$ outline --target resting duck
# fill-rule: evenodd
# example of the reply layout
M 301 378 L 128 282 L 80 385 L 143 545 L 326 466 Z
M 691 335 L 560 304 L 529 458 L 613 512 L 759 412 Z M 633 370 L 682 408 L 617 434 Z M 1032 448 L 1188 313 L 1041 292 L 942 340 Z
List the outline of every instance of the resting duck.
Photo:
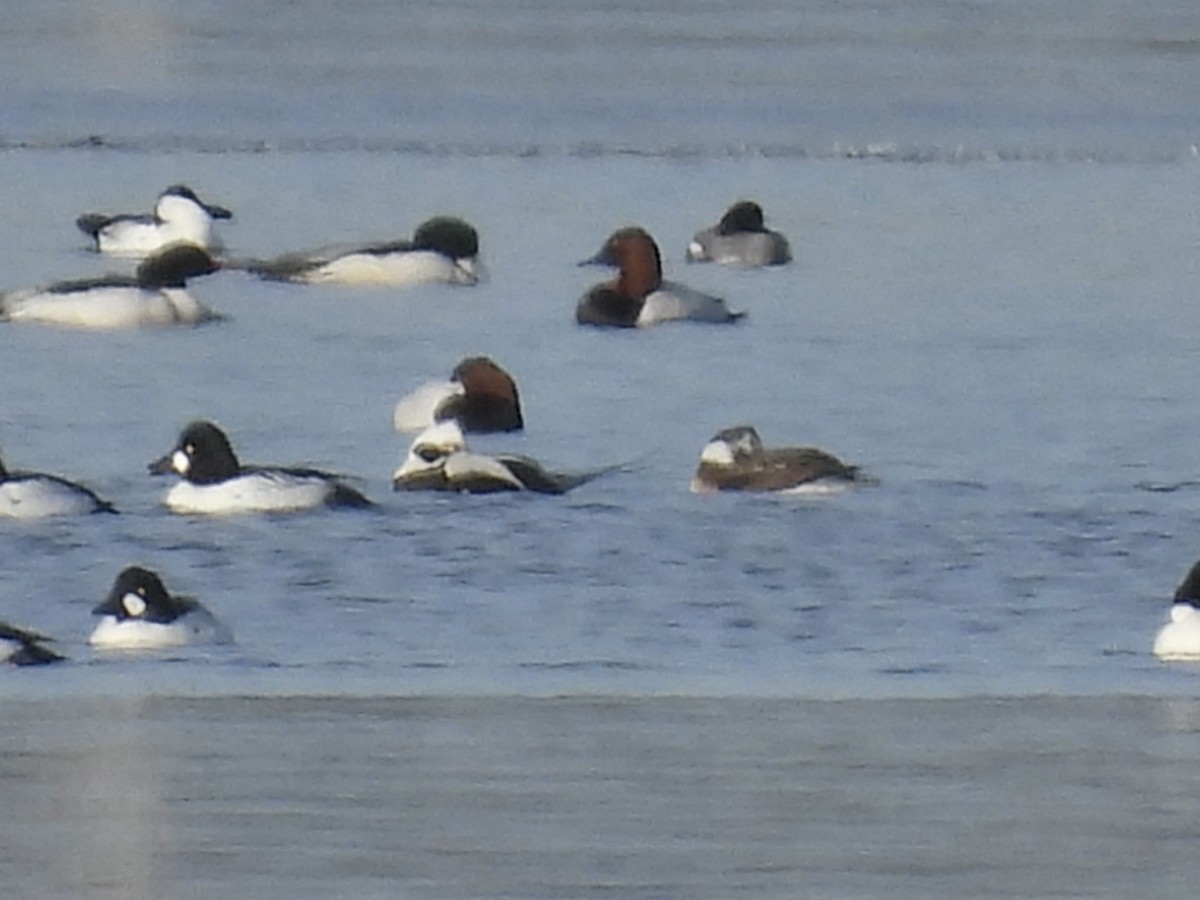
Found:
M 395 408 L 393 420 L 395 429 L 402 432 L 419 431 L 437 422 L 449 419 L 457 421 L 465 433 L 484 433 L 522 430 L 523 420 L 517 387 L 513 377 L 486 355 L 463 358 L 454 369 L 449 381 L 433 381 L 425 383 L 401 399 Z
M 767 492 L 801 492 L 812 493 L 829 492 L 868 480 L 856 466 L 846 464 L 823 450 L 807 447 L 765 449 L 755 429 L 749 426 L 737 426 L 720 431 L 703 448 L 699 465 L 691 484 L 691 491 L 699 493 L 727 490 Z
M 781 265 L 789 262 L 792 258 L 788 242 L 782 234 L 766 228 L 762 208 L 754 201 L 740 201 L 729 208 L 717 224 L 697 232 L 688 247 L 686 257 L 689 262 L 713 261 L 723 265 L 746 268 Z

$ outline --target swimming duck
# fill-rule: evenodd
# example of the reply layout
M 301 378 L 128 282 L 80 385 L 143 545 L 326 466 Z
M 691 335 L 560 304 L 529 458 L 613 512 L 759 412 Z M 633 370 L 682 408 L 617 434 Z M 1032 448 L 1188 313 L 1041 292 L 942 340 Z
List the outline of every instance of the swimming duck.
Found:
M 513 377 L 486 355 L 463 358 L 454 369 L 449 381 L 433 381 L 425 383 L 401 399 L 395 408 L 393 420 L 395 429 L 402 432 L 419 431 L 439 421 L 454 419 L 467 433 L 484 433 L 521 430 L 524 426 L 517 387 Z
M 0 660 L 16 666 L 28 666 L 43 665 L 61 661 L 66 658 L 44 646 L 44 643 L 54 640 L 39 633 L 15 627 L 5 621 L 0 621 Z
M 1185 579 L 1175 591 L 1168 621 L 1159 631 L 1153 645 L 1153 653 L 1161 659 L 1171 661 L 1200 661 L 1200 562 L 1197 562 L 1188 573 Z
M 169 187 L 160 194 L 152 214 L 130 214 L 110 215 L 95 213 L 83 214 L 76 219 L 77 228 L 94 240 L 94 249 L 103 253 L 127 256 L 145 256 L 176 242 L 185 241 L 214 252 L 222 248 L 213 228 L 215 220 L 230 219 L 233 215 L 227 208 L 203 202 L 188 186 L 177 184 Z
M 174 450 L 149 465 L 150 474 L 176 473 L 183 479 L 166 494 L 164 504 L 174 512 L 200 514 L 290 512 L 321 507 L 367 507 L 373 505 L 367 498 L 333 474 L 310 468 L 250 466 L 241 465 L 223 431 L 211 421 L 195 421 L 183 429 Z
M 546 494 L 562 494 L 601 473 L 569 474 L 549 472 L 533 459 L 518 455 L 485 456 L 467 450 L 462 429 L 456 421 L 449 419 L 431 426 L 415 438 L 405 460 L 393 475 L 393 490 L 431 490 L 470 493 L 491 493 L 509 491 L 527 491 Z
M 221 266 L 206 250 L 186 242 L 171 245 L 146 258 L 138 267 L 134 276 L 112 275 L 100 278 L 62 281 L 42 287 L 0 294 L 0 321 L 61 326 L 90 329 L 116 329 L 149 326 L 194 325 L 224 318 L 193 298 L 185 289 L 186 278 L 215 273 Z
M 697 232 L 688 247 L 686 257 L 689 262 L 715 261 L 720 264 L 737 267 L 756 267 L 782 265 L 792 260 L 790 249 L 784 236 L 765 227 L 763 209 L 754 201 L 740 201 L 731 206 L 715 225 Z
M 808 492 L 825 492 L 867 480 L 856 466 L 846 464 L 825 451 L 808 447 L 765 449 L 756 430 L 749 426 L 737 426 L 720 431 L 703 448 L 699 465 L 691 484 L 691 491 L 701 493 L 722 490 Z
M 222 644 L 232 642 L 231 631 L 195 598 L 169 594 L 157 573 L 139 566 L 128 566 L 118 574 L 105 600 L 93 609 L 93 614 L 103 617 L 89 637 L 89 643 L 97 647 L 109 649 L 148 649 L 172 647 L 204 642 Z
M 0 459 L 0 517 L 26 519 L 116 511 L 111 504 L 86 487 L 59 476 L 36 472 L 9 471 Z
M 478 261 L 479 245 L 477 230 L 465 221 L 451 217 L 436 217 L 421 224 L 410 239 L 356 246 L 343 245 L 287 254 L 268 260 L 249 261 L 238 265 L 266 279 L 311 284 L 367 285 L 403 287 L 429 283 L 475 285 L 482 276 Z
M 660 252 L 652 237 L 641 227 L 627 227 L 614 232 L 596 255 L 580 264 L 616 265 L 620 271 L 616 280 L 597 285 L 586 292 L 577 304 L 576 319 L 579 324 L 616 327 L 645 327 L 668 321 L 686 320 L 715 323 L 729 323 L 740 319 L 745 313 L 729 311 L 723 299 L 700 292 L 678 283 L 663 280 Z

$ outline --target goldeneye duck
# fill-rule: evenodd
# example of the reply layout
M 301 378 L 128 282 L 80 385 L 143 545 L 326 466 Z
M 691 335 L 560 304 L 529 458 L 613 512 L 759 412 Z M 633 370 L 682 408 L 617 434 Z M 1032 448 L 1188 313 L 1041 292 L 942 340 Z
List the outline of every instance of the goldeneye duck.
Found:
M 660 252 L 652 237 L 641 227 L 627 227 L 614 232 L 596 255 L 580 264 L 616 265 L 620 271 L 616 280 L 597 285 L 586 292 L 577 304 L 576 319 L 579 324 L 614 327 L 645 327 L 668 321 L 686 320 L 715 323 L 729 323 L 739 320 L 745 313 L 729 311 L 723 299 L 700 292 L 678 283 L 663 280 Z
M 518 455 L 488 456 L 471 452 L 466 447 L 462 430 L 455 420 L 447 420 L 432 426 L 415 438 L 405 460 L 393 474 L 393 489 L 399 491 L 435 490 L 468 493 L 488 493 L 522 491 L 546 494 L 562 494 L 602 473 L 570 474 L 549 472 L 533 459 Z
M 187 186 L 179 184 L 168 187 L 160 194 L 152 214 L 128 214 L 110 215 L 95 213 L 83 214 L 76 219 L 77 228 L 94 240 L 94 248 L 97 252 L 127 256 L 145 256 L 177 241 L 186 241 L 211 251 L 218 251 L 222 247 L 214 231 L 214 220 L 231 219 L 232 213 L 226 208 L 204 202 Z
M 174 450 L 148 466 L 151 474 L 176 473 L 184 479 L 168 491 L 163 503 L 174 512 L 200 514 L 291 512 L 320 507 L 366 507 L 374 505 L 367 498 L 333 474 L 311 468 L 246 466 L 240 464 L 227 437 L 219 427 L 209 421 L 195 421 L 183 429 Z
M 286 254 L 270 260 L 259 260 L 242 264 L 244 268 L 266 279 L 309 284 L 408 286 L 430 283 L 473 285 L 481 279 L 482 271 L 478 263 L 479 243 L 477 230 L 465 221 L 452 217 L 436 217 L 421 224 L 410 239 L 355 246 L 344 245 Z
M 517 386 L 512 376 L 487 356 L 466 357 L 454 368 L 449 381 L 433 381 L 425 383 L 401 399 L 395 409 L 393 419 L 395 430 L 403 432 L 419 431 L 437 422 L 452 419 L 458 422 L 465 433 L 485 433 L 522 430 L 523 422 Z
M 86 487 L 59 476 L 39 472 L 9 471 L 0 459 L 0 516 L 19 519 L 29 519 L 63 515 L 73 515 L 103 512 L 112 513 L 117 511 L 111 504 Z
M 96 647 L 112 649 L 148 649 L 174 647 L 195 643 L 229 643 L 233 640 L 231 631 L 194 598 L 169 594 L 159 576 L 153 571 L 137 566 L 130 566 L 121 571 L 104 601 L 93 609 L 93 614 L 103 617 L 89 637 L 89 643 Z
M 1196 562 L 1175 592 L 1169 616 L 1169 622 L 1160 629 L 1154 641 L 1153 652 L 1160 659 L 1168 661 L 1200 661 L 1200 562 Z
M 846 464 L 834 456 L 820 449 L 808 447 L 765 449 L 755 429 L 749 426 L 737 426 L 718 432 L 703 448 L 699 465 L 691 484 L 691 491 L 699 493 L 726 490 L 769 492 L 821 493 L 831 491 L 868 480 L 856 466 Z
M 148 326 L 194 325 L 224 318 L 193 298 L 185 289 L 186 279 L 215 272 L 221 266 L 207 251 L 190 243 L 176 243 L 143 260 L 134 276 L 112 275 L 100 278 L 62 281 L 42 287 L 0 294 L 0 320 L 91 329 L 115 329 Z
M 28 666 L 43 665 L 61 661 L 66 658 L 43 645 L 53 640 L 39 633 L 15 627 L 5 621 L 0 621 L 0 660 L 16 666 Z
M 696 233 L 687 249 L 686 257 L 689 262 L 713 261 L 723 265 L 748 268 L 787 264 L 792 258 L 788 242 L 783 235 L 766 227 L 762 208 L 754 201 L 740 201 L 731 206 L 724 214 L 717 224 Z

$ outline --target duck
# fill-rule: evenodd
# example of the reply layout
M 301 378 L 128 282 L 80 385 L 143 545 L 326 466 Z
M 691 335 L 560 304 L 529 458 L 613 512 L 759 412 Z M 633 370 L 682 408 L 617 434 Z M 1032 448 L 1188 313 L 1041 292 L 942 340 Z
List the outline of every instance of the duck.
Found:
M 55 516 L 100 513 L 116 513 L 116 508 L 89 488 L 60 476 L 37 472 L 9 470 L 0 458 L 0 517 L 19 519 L 34 519 Z
M 744 200 L 735 203 L 725 212 L 717 224 L 697 232 L 687 247 L 686 258 L 688 262 L 713 262 L 732 267 L 748 268 L 783 265 L 791 261 L 792 257 L 787 239 L 781 234 L 766 227 L 762 207 L 754 201 Z
M 415 230 L 412 238 L 354 246 L 342 245 L 286 254 L 267 260 L 251 260 L 239 266 L 265 279 L 296 283 L 405 287 L 433 283 L 457 285 L 474 285 L 482 279 L 482 268 L 478 262 L 479 240 L 477 230 L 462 219 L 440 215 L 424 222 Z
M 1174 594 L 1168 622 L 1158 631 L 1153 646 L 1154 655 L 1164 661 L 1200 661 L 1200 562 L 1196 562 Z
M 494 456 L 473 453 L 467 449 L 462 428 L 455 419 L 447 419 L 429 427 L 415 438 L 404 461 L 393 473 L 393 489 L 397 491 L 446 491 L 476 494 L 523 491 L 541 494 L 562 494 L 596 477 L 601 473 L 571 474 L 551 472 L 529 457 L 509 454 Z
M 103 330 L 161 326 L 193 326 L 225 318 L 194 298 L 186 291 L 186 279 L 216 272 L 222 266 L 207 251 L 193 244 L 181 241 L 163 249 L 141 261 L 134 276 L 112 275 L 99 278 L 62 281 L 35 288 L 0 294 L 0 321 Z
M 757 431 L 747 424 L 720 430 L 702 449 L 699 465 L 691 482 L 691 490 L 696 493 L 733 490 L 760 492 L 827 493 L 870 480 L 856 466 L 847 464 L 825 451 L 810 447 L 765 448 Z
M 134 650 L 177 647 L 197 643 L 227 644 L 233 641 L 232 632 L 195 598 L 169 594 L 158 573 L 143 567 L 134 565 L 125 567 L 117 576 L 107 596 L 92 612 L 102 618 L 88 638 L 89 643 L 96 648 Z
M 223 247 L 214 230 L 214 221 L 232 219 L 232 213 L 227 208 L 202 201 L 192 189 L 182 183 L 168 186 L 159 196 L 152 214 L 127 214 L 111 215 L 87 212 L 76 219 L 77 228 L 93 240 L 95 251 L 107 254 L 138 257 L 148 255 L 179 241 L 188 242 L 212 252 L 217 252 Z
M 14 626 L 0 619 L 0 660 L 14 666 L 40 666 L 62 661 L 67 658 L 43 645 L 54 640 L 39 633 Z
M 153 475 L 175 473 L 183 479 L 165 495 L 164 504 L 174 512 L 192 514 L 284 513 L 327 507 L 365 508 L 375 505 L 358 491 L 345 483 L 339 476 L 312 468 L 267 466 L 243 466 L 239 461 L 226 434 L 212 421 L 198 420 L 189 424 L 183 429 L 173 450 L 147 466 Z
M 488 356 L 470 356 L 461 360 L 452 371 L 449 381 L 428 381 L 403 397 L 396 405 L 393 416 L 394 429 L 401 432 L 417 432 L 446 419 L 456 420 L 465 433 L 487 433 L 517 431 L 523 429 L 524 425 L 517 386 L 513 377 Z
M 603 327 L 642 328 L 669 321 L 686 320 L 713 323 L 732 323 L 742 318 L 745 312 L 731 312 L 723 299 L 709 295 L 675 282 L 663 281 L 660 251 L 652 236 L 640 226 L 620 228 L 608 238 L 598 253 L 580 264 L 616 265 L 620 272 L 614 281 L 599 284 L 589 289 L 577 303 L 576 320 L 579 324 Z

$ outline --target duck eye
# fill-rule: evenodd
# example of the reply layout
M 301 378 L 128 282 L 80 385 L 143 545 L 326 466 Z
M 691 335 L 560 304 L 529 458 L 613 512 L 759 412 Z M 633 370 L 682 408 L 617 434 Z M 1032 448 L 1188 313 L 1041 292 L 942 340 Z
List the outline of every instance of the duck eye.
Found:
M 183 447 L 185 453 L 190 456 L 194 454 L 195 450 L 195 446 L 192 444 L 188 444 Z
M 434 462 L 441 458 L 444 454 L 439 448 L 427 445 L 416 448 L 415 452 L 417 456 L 426 462 Z

